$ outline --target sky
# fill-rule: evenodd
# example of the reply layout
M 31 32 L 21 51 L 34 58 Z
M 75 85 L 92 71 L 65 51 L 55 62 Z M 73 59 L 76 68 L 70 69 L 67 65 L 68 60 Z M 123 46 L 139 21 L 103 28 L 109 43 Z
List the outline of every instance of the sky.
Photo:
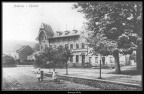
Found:
M 41 25 L 42 22 L 50 25 L 52 28 L 54 32 L 58 30 L 63 31 L 67 29 L 68 30 L 73 30 L 74 28 L 80 30 L 81 30 L 84 20 L 85 22 L 84 15 L 78 12 L 77 11 L 77 10 L 72 9 L 72 5 L 75 3 L 54 3 L 50 2 L 48 3 L 3 3 L 3 25 L 3 40 L 20 40 L 35 41 L 37 40 L 35 40 L 38 35 L 39 29 Z

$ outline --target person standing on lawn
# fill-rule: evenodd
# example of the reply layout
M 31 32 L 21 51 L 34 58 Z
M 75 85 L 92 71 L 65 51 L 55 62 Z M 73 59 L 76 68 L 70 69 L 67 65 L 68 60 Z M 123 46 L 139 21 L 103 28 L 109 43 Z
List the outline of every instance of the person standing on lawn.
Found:
M 55 82 L 56 77 L 56 73 L 54 68 L 52 74 L 52 78 Z
M 56 71 L 55 73 L 55 69 L 53 69 L 52 78 L 54 82 L 60 82 L 59 78 L 58 80 L 58 75 Z
M 37 72 L 37 77 L 38 81 L 40 81 L 41 75 L 41 69 L 39 67 L 39 70 Z
M 41 77 L 40 75 L 41 81 L 43 81 L 43 75 L 44 71 L 42 70 L 40 71 Z

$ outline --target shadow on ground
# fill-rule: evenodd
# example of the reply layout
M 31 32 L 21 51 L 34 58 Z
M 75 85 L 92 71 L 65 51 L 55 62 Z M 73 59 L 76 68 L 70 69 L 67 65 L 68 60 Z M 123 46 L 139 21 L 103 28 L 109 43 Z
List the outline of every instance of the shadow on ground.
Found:
M 140 70 L 123 70 L 122 69 L 121 74 L 126 75 L 141 75 L 142 73 L 142 71 Z M 108 72 L 110 73 L 106 73 L 109 74 L 117 74 L 114 72 Z

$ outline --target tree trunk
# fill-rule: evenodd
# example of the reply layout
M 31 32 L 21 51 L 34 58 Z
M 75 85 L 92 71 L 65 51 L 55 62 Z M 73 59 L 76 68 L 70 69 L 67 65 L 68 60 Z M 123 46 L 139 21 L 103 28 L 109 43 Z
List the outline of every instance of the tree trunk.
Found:
M 139 45 L 136 51 L 136 60 L 137 70 L 141 70 L 142 68 L 142 54 L 141 47 Z
M 117 52 L 112 56 L 114 56 L 115 64 L 115 70 L 116 74 L 120 74 L 121 73 L 119 60 L 119 53 Z

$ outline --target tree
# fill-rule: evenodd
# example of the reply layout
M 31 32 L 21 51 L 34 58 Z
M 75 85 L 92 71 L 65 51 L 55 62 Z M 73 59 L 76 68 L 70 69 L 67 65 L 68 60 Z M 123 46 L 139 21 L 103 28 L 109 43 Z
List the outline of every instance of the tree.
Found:
M 71 54 L 70 50 L 66 47 L 60 46 L 56 47 L 58 48 L 54 47 L 56 48 L 48 47 L 47 46 L 44 50 L 44 55 L 43 53 L 44 57 L 43 59 L 45 62 L 49 61 L 51 65 L 54 65 L 50 67 L 54 67 L 52 68 L 60 67 L 56 65 L 61 65 L 61 66 L 66 65 L 66 74 L 68 74 L 68 64 L 67 63 L 69 59 Z
M 71 51 L 69 50 L 67 46 L 66 47 L 60 46 L 59 45 L 58 50 L 61 55 L 60 56 L 60 60 L 62 63 L 63 61 L 66 66 L 66 75 L 68 75 L 68 61 L 71 55 Z
M 92 51 L 94 55 L 100 54 L 100 58 L 102 56 L 112 55 L 116 56 L 115 59 L 115 61 L 119 61 L 120 60 L 116 60 L 120 58 L 116 55 L 118 55 L 116 52 L 117 46 L 115 42 L 113 41 L 108 40 L 107 38 L 102 35 L 104 34 L 98 34 L 98 32 L 96 36 L 92 36 L 92 35 L 87 38 L 86 37 L 88 44 L 88 46 L 94 49 L 92 50 L 94 51 Z M 117 74 L 120 70 L 120 67 L 119 62 L 115 62 L 116 66 L 115 71 L 116 69 Z
M 33 55 L 35 56 L 35 61 L 34 66 L 37 67 L 43 67 L 41 66 L 45 63 L 44 60 L 45 62 L 45 57 L 44 52 L 39 51 L 35 53 L 37 54 Z
M 85 14 L 85 18 L 89 21 L 87 22 L 88 28 L 88 30 L 93 31 L 93 37 L 94 37 L 98 34 L 103 34 L 103 37 L 106 37 L 108 41 L 115 43 L 114 47 L 111 48 L 113 48 L 112 51 L 111 51 L 115 59 L 116 67 L 116 72 L 119 73 L 120 73 L 119 59 L 119 53 L 125 54 L 129 54 L 132 53 L 132 50 L 137 49 L 141 46 L 137 44 L 137 42 L 141 39 L 140 33 L 141 35 L 141 19 L 140 21 L 142 14 L 142 3 L 140 2 L 100 2 L 80 2 L 76 4 L 74 4 L 74 8 L 78 8 L 78 11 Z M 126 39 L 128 41 L 126 42 L 121 42 Z M 140 26 L 137 27 L 137 23 Z M 135 21 L 130 21 L 133 19 Z M 135 31 L 135 28 L 138 28 L 136 29 Z M 135 37 L 135 39 L 134 41 L 134 37 Z M 135 36 L 132 35 L 137 35 Z M 136 43 L 135 42 L 133 42 L 136 41 Z
M 4 55 L 3 58 L 3 66 L 16 66 L 16 63 L 13 57 L 9 55 Z

